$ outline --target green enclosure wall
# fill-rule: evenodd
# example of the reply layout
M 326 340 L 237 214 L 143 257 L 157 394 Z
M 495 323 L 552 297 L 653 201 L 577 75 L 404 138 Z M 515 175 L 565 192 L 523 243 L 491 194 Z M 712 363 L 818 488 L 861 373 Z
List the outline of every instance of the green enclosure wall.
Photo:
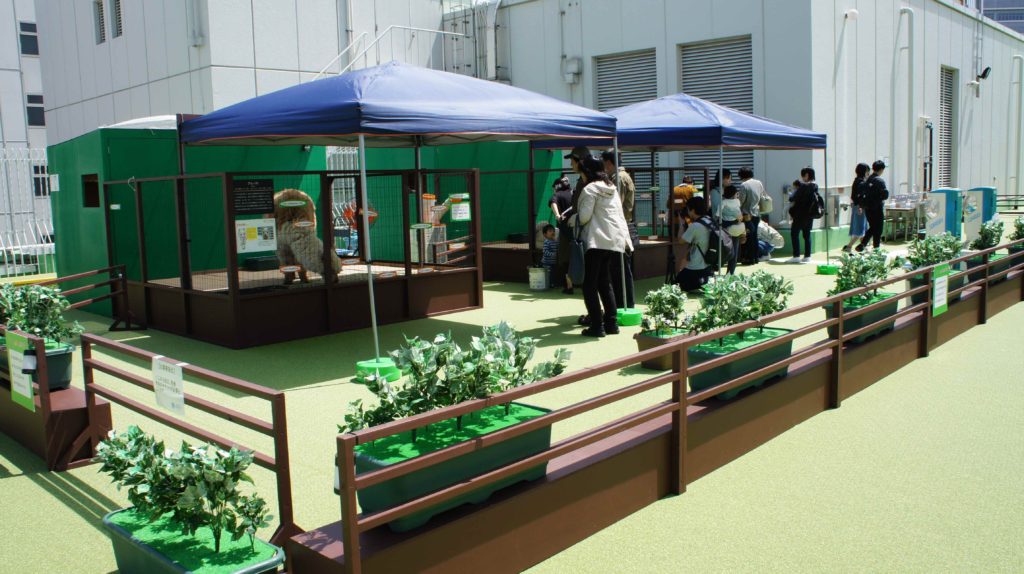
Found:
M 144 130 L 100 129 L 48 148 L 49 172 L 59 176 L 59 190 L 51 194 L 59 277 L 108 266 L 108 250 L 104 214 L 102 183 L 106 181 L 174 175 L 178 172 L 177 133 L 171 130 Z M 304 152 L 299 146 L 274 147 L 194 147 L 186 149 L 186 172 L 192 174 L 230 171 L 321 170 L 326 168 L 324 149 L 316 147 Z M 192 270 L 223 268 L 225 259 L 222 189 L 220 179 L 190 181 L 186 187 L 189 221 Z M 175 222 L 174 183 L 144 183 L 143 215 L 148 269 L 151 278 L 177 277 L 179 265 Z M 139 241 L 134 194 L 126 184 L 110 187 L 112 249 L 117 261 L 124 262 L 129 279 L 139 279 Z M 86 207 L 83 191 L 83 176 L 95 173 L 100 183 L 99 205 Z M 110 305 L 105 301 L 89 310 L 109 314 Z

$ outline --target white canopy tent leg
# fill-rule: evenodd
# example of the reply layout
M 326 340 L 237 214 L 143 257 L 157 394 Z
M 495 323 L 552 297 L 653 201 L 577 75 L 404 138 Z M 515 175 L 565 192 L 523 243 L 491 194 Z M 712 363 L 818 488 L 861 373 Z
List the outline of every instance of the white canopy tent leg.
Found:
M 363 226 L 363 231 L 366 235 L 364 242 L 365 251 L 364 256 L 366 261 L 367 279 L 371 317 L 371 323 L 375 353 L 375 359 L 379 360 L 381 356 L 376 312 L 372 264 L 370 227 L 366 169 L 365 139 L 364 135 L 360 133 L 358 142 L 359 148 L 361 215 Z
M 828 159 L 827 148 L 823 148 L 823 153 L 824 161 L 823 168 L 824 186 L 825 192 L 824 196 L 825 202 L 824 216 L 825 220 L 824 228 L 826 251 L 826 265 L 830 264 L 830 242 L 829 197 L 828 174 Z
M 626 300 L 627 296 L 627 287 L 625 263 L 625 259 L 624 252 L 620 252 L 620 271 L 622 286 L 622 296 L 623 300 L 617 302 L 620 306 L 619 308 L 624 309 L 628 308 Z M 616 173 L 612 174 L 614 179 L 620 203 L 622 200 L 622 190 L 618 170 L 620 161 L 617 136 L 613 140 L 613 150 L 615 161 L 615 165 Z M 627 241 L 631 240 L 627 237 Z M 633 246 L 634 250 L 637 248 Z

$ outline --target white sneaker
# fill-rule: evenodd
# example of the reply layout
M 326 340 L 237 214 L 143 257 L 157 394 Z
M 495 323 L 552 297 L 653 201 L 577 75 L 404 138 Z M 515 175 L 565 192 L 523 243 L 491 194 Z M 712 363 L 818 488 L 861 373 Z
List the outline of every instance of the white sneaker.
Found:
M 801 259 L 798 257 L 793 257 L 787 260 L 786 259 L 786 263 L 790 263 L 791 264 L 796 263 L 800 263 Z
M 801 263 L 805 264 L 808 263 L 809 263 L 813 260 L 809 257 L 805 257 L 801 259 Z

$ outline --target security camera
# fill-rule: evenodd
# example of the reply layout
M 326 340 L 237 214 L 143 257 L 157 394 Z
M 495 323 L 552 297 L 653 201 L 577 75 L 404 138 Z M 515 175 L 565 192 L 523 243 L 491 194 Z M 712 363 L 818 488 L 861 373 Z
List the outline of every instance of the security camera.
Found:
M 991 67 L 989 66 L 984 69 L 977 77 L 978 80 L 984 80 L 988 78 L 991 72 Z

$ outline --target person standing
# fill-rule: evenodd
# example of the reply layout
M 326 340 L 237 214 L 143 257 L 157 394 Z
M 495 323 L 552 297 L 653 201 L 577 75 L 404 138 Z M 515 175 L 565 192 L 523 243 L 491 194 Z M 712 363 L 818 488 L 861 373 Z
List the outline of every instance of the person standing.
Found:
M 866 163 L 859 163 L 855 168 L 855 178 L 851 186 L 851 219 L 849 235 L 850 239 L 849 243 L 841 251 L 849 253 L 854 246 L 862 240 L 866 233 L 867 223 L 865 212 L 863 207 L 867 175 L 870 168 Z
M 889 196 L 889 192 L 885 180 L 881 177 L 887 167 L 883 161 L 877 159 L 872 166 L 872 174 L 866 179 L 863 203 L 868 226 L 867 233 L 855 249 L 859 252 L 863 252 L 869 239 L 876 250 L 880 247 L 882 234 L 884 226 L 884 205 Z
M 793 256 L 788 263 L 807 263 L 811 261 L 811 229 L 813 224 L 815 203 L 819 188 L 815 182 L 815 172 L 813 168 L 807 167 L 801 170 L 801 179 L 794 182 L 795 190 L 790 197 L 791 205 L 789 211 L 792 220 L 791 227 L 791 241 L 793 245 Z M 800 256 L 801 251 L 800 239 L 802 234 L 804 241 L 803 259 Z
M 579 197 L 577 216 L 570 219 L 570 224 L 582 226 L 582 236 L 585 248 L 584 262 L 585 274 L 583 289 L 589 324 L 581 334 L 590 337 L 599 337 L 618 333 L 616 302 L 612 286 L 611 261 L 622 253 L 632 251 L 628 228 L 622 210 L 622 204 L 612 180 L 608 176 L 601 161 L 591 157 L 579 162 L 585 185 Z
M 639 239 L 637 227 L 634 220 L 635 198 L 635 184 L 625 168 L 621 166 L 616 166 L 616 158 L 613 148 L 602 152 L 601 156 L 605 173 L 614 174 L 613 183 L 617 183 L 622 205 L 623 214 L 628 228 L 630 240 L 634 247 L 639 246 Z M 623 258 L 612 260 L 613 289 L 617 304 L 623 308 L 635 308 L 634 290 L 633 263 L 633 254 L 629 252 L 623 254 Z M 626 286 L 623 294 L 623 282 Z
M 582 175 L 581 167 L 582 163 L 585 159 L 593 157 L 588 147 L 584 146 L 575 146 L 569 154 L 562 157 L 569 160 L 572 171 L 578 175 Z M 575 209 L 578 205 L 579 198 L 586 184 L 580 177 L 576 183 L 572 195 L 572 207 Z
M 729 253 L 727 274 L 734 275 L 741 248 L 741 242 L 746 233 L 745 227 L 742 218 L 741 203 L 738 196 L 739 192 L 737 186 L 731 184 L 725 188 L 723 195 L 720 227 L 732 238 L 732 247 Z
M 760 220 L 760 213 L 759 206 L 762 196 L 766 193 L 762 182 L 754 178 L 752 168 L 744 167 L 739 170 L 739 177 L 741 181 L 738 196 L 741 206 L 742 214 L 748 240 L 744 245 L 741 259 L 743 263 L 752 265 L 758 263 L 757 231 Z
M 720 219 L 720 212 L 722 195 L 722 191 L 728 186 L 732 184 L 732 179 L 731 170 L 727 169 L 723 169 L 721 173 L 721 182 L 717 174 L 712 182 L 710 191 L 705 193 L 705 197 L 707 213 L 711 218 L 716 220 Z
M 568 273 L 571 249 L 572 233 L 568 223 L 568 218 L 572 213 L 573 196 L 572 187 L 567 177 L 563 176 L 553 183 L 553 193 L 549 205 L 557 223 L 558 233 L 558 247 L 555 265 L 553 266 L 551 279 L 554 284 L 562 284 L 563 288 L 562 293 L 572 295 L 574 287 Z

